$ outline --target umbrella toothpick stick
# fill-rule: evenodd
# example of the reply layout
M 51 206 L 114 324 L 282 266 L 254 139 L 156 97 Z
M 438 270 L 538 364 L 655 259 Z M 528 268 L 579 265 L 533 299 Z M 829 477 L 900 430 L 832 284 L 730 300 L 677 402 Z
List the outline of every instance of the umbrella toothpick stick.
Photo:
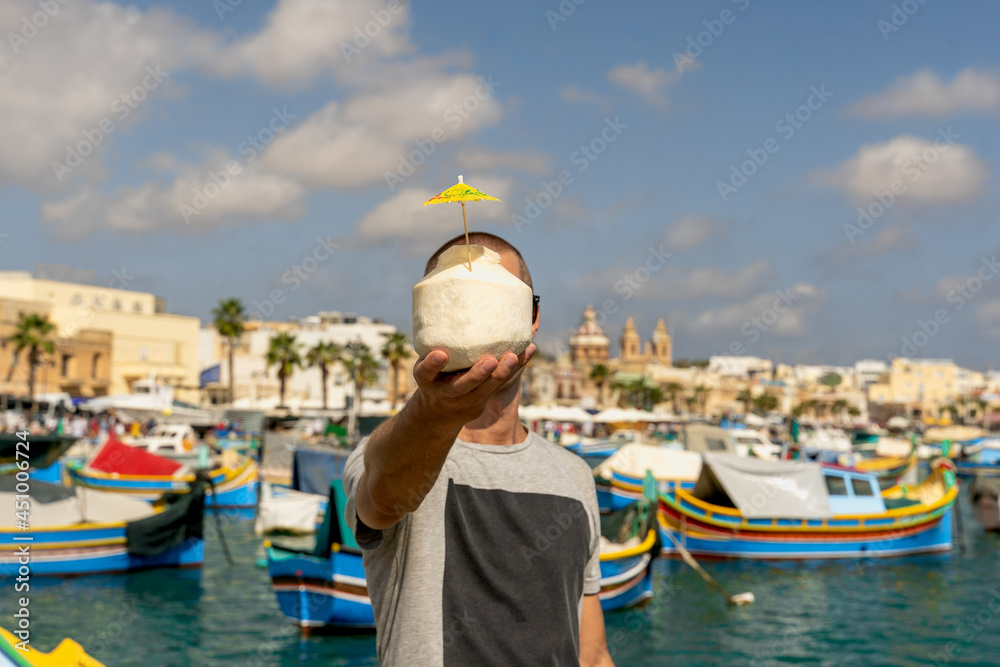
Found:
M 490 200 L 499 202 L 502 201 L 464 183 L 463 176 L 459 175 L 457 184 L 426 201 L 423 205 L 451 202 L 461 202 L 467 250 L 469 271 L 472 272 L 471 257 L 471 246 L 469 237 L 465 206 L 465 201 L 473 201 Z

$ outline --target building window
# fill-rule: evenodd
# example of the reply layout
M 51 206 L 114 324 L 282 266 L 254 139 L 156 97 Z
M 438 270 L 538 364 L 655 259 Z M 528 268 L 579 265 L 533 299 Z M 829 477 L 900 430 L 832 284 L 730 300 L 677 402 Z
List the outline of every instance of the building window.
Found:
M 97 308 L 103 308 L 104 305 L 102 297 L 98 295 L 93 298 L 93 306 Z
M 92 361 L 91 375 L 92 379 L 97 379 L 98 375 L 99 365 L 101 354 L 96 352 L 93 356 Z
M 62 354 L 61 361 L 61 377 L 68 377 L 69 364 L 72 356 L 68 354 Z
M 84 300 L 83 301 L 83 297 L 79 294 L 74 294 L 71 300 L 71 304 L 74 305 L 82 305 Z
M 143 309 L 141 304 L 140 302 L 136 302 L 133 306 L 133 310 L 134 312 L 141 313 Z
M 115 299 L 113 303 L 113 309 L 116 310 L 120 310 L 122 309 L 122 305 L 120 300 L 116 299 Z

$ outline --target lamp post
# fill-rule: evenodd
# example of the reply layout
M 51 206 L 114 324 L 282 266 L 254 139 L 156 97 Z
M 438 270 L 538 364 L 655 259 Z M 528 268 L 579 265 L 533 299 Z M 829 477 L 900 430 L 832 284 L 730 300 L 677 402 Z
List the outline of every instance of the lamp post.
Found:
M 357 376 L 359 370 L 357 362 L 357 358 L 365 346 L 359 338 L 353 341 L 348 342 L 345 346 L 354 362 L 351 375 L 352 391 L 352 403 L 351 408 L 348 414 L 348 435 L 353 437 L 357 435 L 358 425 L 360 414 L 361 394 L 360 387 Z

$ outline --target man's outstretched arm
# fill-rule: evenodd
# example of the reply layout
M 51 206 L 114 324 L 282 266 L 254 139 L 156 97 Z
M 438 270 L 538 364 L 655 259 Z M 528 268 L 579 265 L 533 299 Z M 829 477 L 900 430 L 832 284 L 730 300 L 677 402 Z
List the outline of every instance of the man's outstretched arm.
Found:
M 470 370 L 456 374 L 441 374 L 449 356 L 442 350 L 433 351 L 417 363 L 413 374 L 419 388 L 402 410 L 374 431 L 367 442 L 364 454 L 365 470 L 359 480 L 356 498 L 357 515 L 371 529 L 383 530 L 396 524 L 408 513 L 415 511 L 432 488 L 462 427 L 482 415 L 489 401 L 530 359 L 535 350 L 533 343 L 519 356 L 509 352 L 498 361 L 490 356 L 480 359 Z
M 614 663 L 609 653 L 607 645 L 603 611 L 601 607 L 599 595 L 584 595 L 580 633 L 580 667 L 614 667 Z

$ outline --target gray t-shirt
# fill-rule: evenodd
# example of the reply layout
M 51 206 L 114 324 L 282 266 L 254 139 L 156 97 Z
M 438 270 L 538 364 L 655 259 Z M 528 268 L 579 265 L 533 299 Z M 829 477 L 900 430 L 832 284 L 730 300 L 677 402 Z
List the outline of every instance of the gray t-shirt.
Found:
M 378 655 L 382 664 L 392 666 L 577 665 L 583 596 L 600 592 L 599 540 L 600 520 L 592 472 L 584 460 L 532 433 L 524 442 L 510 446 L 483 445 L 456 440 L 439 475 L 419 508 L 385 531 L 371 530 L 356 518 L 357 484 L 364 469 L 364 441 L 345 464 L 344 482 L 348 500 L 345 516 L 363 549 L 363 560 L 376 623 Z

